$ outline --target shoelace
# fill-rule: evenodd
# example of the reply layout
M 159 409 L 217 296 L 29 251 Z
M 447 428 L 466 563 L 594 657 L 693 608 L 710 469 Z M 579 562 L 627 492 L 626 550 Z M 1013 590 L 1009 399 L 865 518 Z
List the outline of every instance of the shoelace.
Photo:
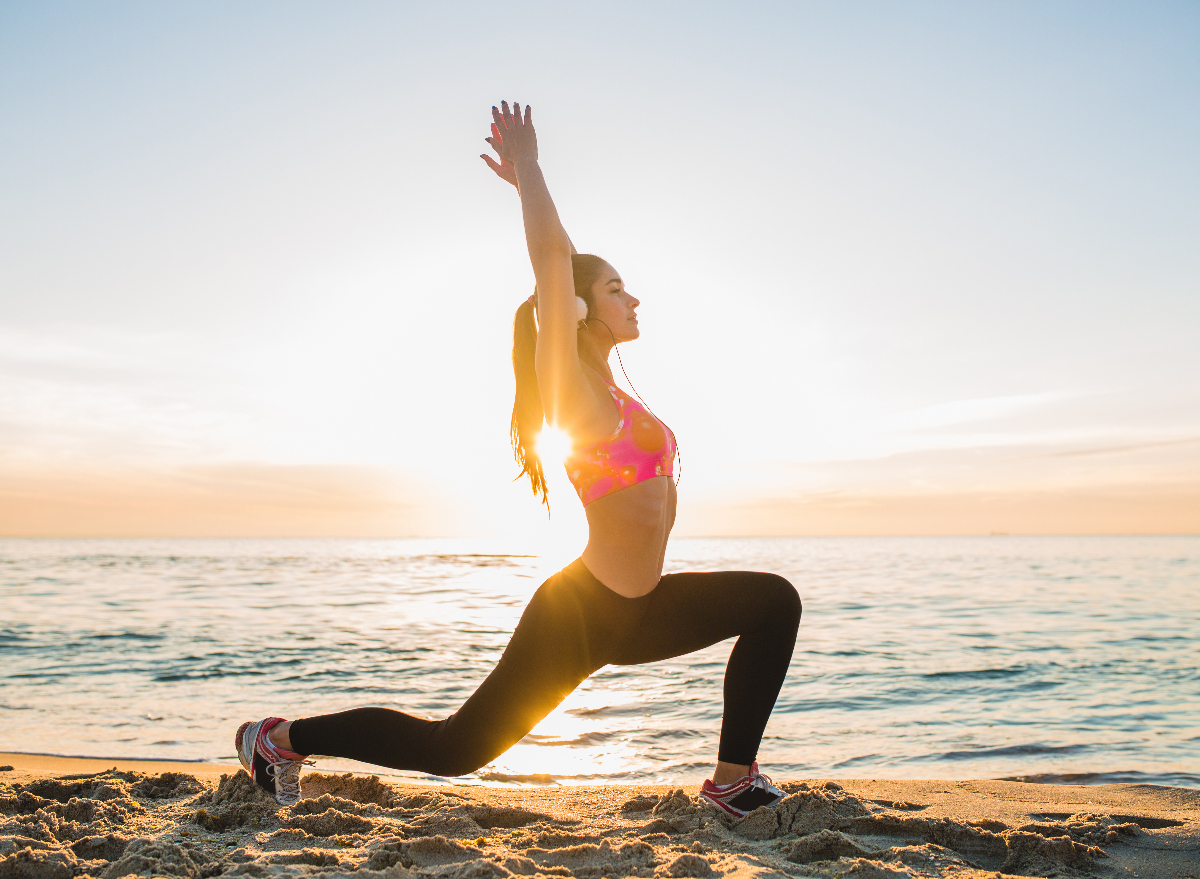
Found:
M 753 776 L 752 787 L 774 794 L 776 792 L 783 793 L 773 783 L 770 777 L 760 772 L 756 772 Z
M 302 765 L 316 765 L 314 760 L 285 760 L 267 763 L 266 772 L 275 779 L 277 787 L 286 797 L 299 799 L 300 795 L 299 775 Z

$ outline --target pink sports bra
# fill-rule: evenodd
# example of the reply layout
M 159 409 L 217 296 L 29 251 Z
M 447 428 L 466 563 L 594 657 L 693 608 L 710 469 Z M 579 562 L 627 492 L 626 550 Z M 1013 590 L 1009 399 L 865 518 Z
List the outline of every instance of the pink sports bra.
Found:
M 644 407 L 612 383 L 605 380 L 618 409 L 618 425 L 610 436 L 572 452 L 564 461 L 568 476 L 584 506 L 613 492 L 662 475 L 672 476 L 676 445 L 673 433 Z

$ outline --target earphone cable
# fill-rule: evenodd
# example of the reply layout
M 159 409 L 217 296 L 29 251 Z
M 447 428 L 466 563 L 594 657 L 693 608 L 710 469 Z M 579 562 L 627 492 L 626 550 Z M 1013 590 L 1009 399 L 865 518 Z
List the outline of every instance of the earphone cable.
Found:
M 607 323 L 597 318 L 584 318 L 589 322 L 593 320 L 603 325 L 608 330 L 613 341 L 613 348 L 617 355 L 622 372 L 633 393 L 651 415 L 670 432 L 675 446 L 676 457 L 678 458 L 678 467 L 675 482 L 677 488 L 682 474 L 682 455 L 679 443 L 672 429 L 663 422 L 658 417 L 644 400 L 629 377 L 623 363 L 618 344 L 615 339 L 615 335 Z

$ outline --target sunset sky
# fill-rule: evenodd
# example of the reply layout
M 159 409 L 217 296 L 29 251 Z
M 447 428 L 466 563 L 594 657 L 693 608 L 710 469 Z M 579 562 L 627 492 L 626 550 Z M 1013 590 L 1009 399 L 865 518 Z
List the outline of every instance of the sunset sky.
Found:
M 0 23 L 0 535 L 579 536 L 583 513 L 556 469 L 550 521 L 516 474 L 509 447 L 511 314 L 533 288 L 516 195 L 480 162 L 491 105 L 503 98 L 532 103 L 545 174 L 578 249 L 609 258 L 641 301 L 642 339 L 621 350 L 639 392 L 677 434 L 684 455 L 677 534 L 1200 533 L 1200 4 L 1080 2 L 712 3 L 3 3 Z

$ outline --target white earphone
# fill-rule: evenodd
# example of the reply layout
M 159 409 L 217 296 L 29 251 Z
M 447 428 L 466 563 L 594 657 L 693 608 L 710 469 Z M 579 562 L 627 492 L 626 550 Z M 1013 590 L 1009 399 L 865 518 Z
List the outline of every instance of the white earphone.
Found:
M 582 328 L 583 322 L 588 318 L 588 307 L 587 303 L 582 297 L 576 296 L 575 299 L 577 324 Z M 536 292 L 535 295 L 530 297 L 530 301 L 534 304 L 535 314 L 537 305 L 536 300 Z

